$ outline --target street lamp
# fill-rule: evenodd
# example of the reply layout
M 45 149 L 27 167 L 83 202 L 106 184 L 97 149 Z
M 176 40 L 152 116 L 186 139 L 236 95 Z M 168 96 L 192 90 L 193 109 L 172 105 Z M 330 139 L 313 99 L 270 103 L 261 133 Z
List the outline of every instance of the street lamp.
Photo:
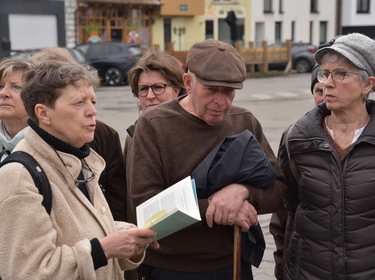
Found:
M 176 34 L 179 38 L 179 49 L 181 52 L 181 36 L 185 34 L 185 27 L 177 27 L 179 28 L 174 27 L 173 29 L 175 36 Z

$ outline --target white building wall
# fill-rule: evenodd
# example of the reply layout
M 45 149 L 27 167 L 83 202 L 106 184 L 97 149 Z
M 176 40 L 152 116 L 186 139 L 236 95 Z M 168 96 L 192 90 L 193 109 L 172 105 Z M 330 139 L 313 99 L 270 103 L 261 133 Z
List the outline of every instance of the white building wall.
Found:
M 64 0 L 65 8 L 65 19 L 66 39 L 66 47 L 71 48 L 76 46 L 76 35 L 77 37 L 76 30 L 76 19 L 75 21 L 77 6 L 77 1 L 75 0 Z
M 342 17 L 341 22 L 342 26 L 375 26 L 375 0 L 370 0 L 370 13 L 366 14 L 361 13 L 357 14 L 357 1 L 349 0 L 342 0 Z
M 319 45 L 319 32 L 320 22 L 325 21 L 327 22 L 327 40 L 335 36 L 336 12 L 336 1 L 330 0 L 320 0 L 318 4 L 318 9 L 319 13 L 310 13 L 310 0 L 283 0 L 283 13 L 279 13 L 279 0 L 272 0 L 273 13 L 264 13 L 264 0 L 251 0 L 251 27 L 250 40 L 255 42 L 259 38 L 268 41 L 269 44 L 274 43 L 275 39 L 275 22 L 281 22 L 282 24 L 281 40 L 284 41 L 292 38 L 292 22 L 295 21 L 294 39 L 295 43 L 301 41 L 306 42 L 310 42 L 310 22 L 312 22 L 312 41 L 311 43 L 317 46 Z M 256 34 L 256 26 L 261 26 L 263 22 L 264 27 L 262 28 L 258 28 L 258 31 L 264 29 L 264 34 Z

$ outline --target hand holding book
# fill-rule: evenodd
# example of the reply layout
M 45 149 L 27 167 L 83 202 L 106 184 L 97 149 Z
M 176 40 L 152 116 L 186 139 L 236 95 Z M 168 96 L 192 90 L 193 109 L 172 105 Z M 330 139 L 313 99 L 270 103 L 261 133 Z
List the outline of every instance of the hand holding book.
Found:
M 163 238 L 175 232 L 193 224 L 201 220 L 196 192 L 195 183 L 189 176 L 184 179 L 171 186 L 143 203 L 136 208 L 137 220 L 137 224 L 139 228 L 149 228 L 157 232 L 156 240 Z

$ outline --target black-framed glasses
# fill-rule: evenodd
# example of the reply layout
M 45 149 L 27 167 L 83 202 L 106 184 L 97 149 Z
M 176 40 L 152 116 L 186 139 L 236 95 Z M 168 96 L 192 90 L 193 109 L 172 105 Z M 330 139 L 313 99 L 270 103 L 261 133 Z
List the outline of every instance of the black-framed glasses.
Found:
M 350 72 L 346 71 L 342 68 L 337 68 L 331 71 L 331 72 L 327 70 L 319 70 L 317 73 L 317 78 L 320 83 L 324 83 L 328 78 L 330 74 L 332 79 L 335 83 L 339 83 L 343 81 L 347 73 L 355 74 L 359 75 L 359 73 L 354 72 Z
M 80 179 L 76 179 L 65 163 L 62 159 L 58 152 L 56 150 L 53 146 L 51 146 L 64 166 L 67 170 L 74 181 L 76 185 L 76 186 L 80 184 L 85 184 L 91 181 L 95 178 L 95 174 L 94 173 L 89 166 L 85 160 L 86 159 L 82 159 L 87 168 L 91 173 L 91 174 L 89 177 L 89 178 L 81 180 Z
M 145 97 L 148 95 L 149 89 L 150 88 L 155 95 L 160 95 L 164 93 L 168 84 L 162 83 L 155 83 L 149 86 L 145 85 L 138 85 L 137 88 L 137 95 L 140 97 Z

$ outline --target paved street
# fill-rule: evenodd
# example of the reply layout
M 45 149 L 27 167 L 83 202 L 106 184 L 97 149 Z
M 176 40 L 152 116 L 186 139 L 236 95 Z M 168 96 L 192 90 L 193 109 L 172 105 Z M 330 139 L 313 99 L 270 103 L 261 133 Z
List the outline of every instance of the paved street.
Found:
M 310 73 L 306 74 L 295 74 L 263 78 L 250 78 L 245 81 L 244 89 L 237 91 L 234 104 L 248 109 L 256 116 L 263 126 L 264 132 L 276 155 L 281 134 L 288 126 L 296 121 L 310 109 L 311 109 L 314 103 L 310 90 Z M 109 124 L 119 132 L 122 144 L 124 144 L 126 133 L 126 128 L 133 123 L 138 118 L 137 101 L 133 96 L 129 86 L 121 87 L 101 87 L 96 90 L 98 101 L 97 105 L 98 113 L 97 118 Z M 272 254 L 274 250 L 274 246 L 273 237 L 269 234 L 268 226 L 270 215 L 260 215 L 259 220 L 264 232 L 267 247 L 263 261 L 258 269 L 253 268 L 255 280 L 269 280 L 274 279 L 273 275 L 274 263 Z

